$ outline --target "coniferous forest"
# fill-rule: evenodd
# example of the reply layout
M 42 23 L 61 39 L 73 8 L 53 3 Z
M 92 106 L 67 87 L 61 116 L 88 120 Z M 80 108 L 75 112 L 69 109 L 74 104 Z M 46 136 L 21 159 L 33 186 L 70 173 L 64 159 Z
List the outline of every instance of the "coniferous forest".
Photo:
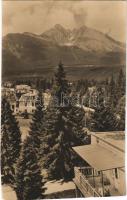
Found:
M 12 111 L 9 100 L 5 97 L 2 98 L 1 124 L 2 132 L 1 138 L 2 156 L 1 154 L 2 166 L 1 170 L 2 178 L 2 184 L 6 184 L 12 187 L 16 194 L 18 200 L 28 200 L 45 198 L 44 193 L 46 189 L 45 185 L 46 181 L 55 180 L 62 180 L 66 182 L 73 180 L 74 176 L 74 166 L 75 166 L 81 162 L 73 152 L 72 147 L 77 146 L 90 144 L 90 137 L 88 133 L 91 131 L 103 132 L 108 131 L 121 131 L 125 130 L 125 75 L 121 69 L 117 77 L 112 76 L 104 81 L 88 80 L 71 81 L 67 80 L 63 64 L 60 62 L 56 72 L 51 80 L 43 80 L 39 79 L 35 81 L 32 80 L 13 82 L 13 87 L 19 84 L 25 84 L 34 87 L 38 92 L 35 105 L 36 105 L 36 109 L 32 115 L 32 117 L 29 129 L 29 133 L 23 141 L 22 136 L 16 115 Z M 44 102 L 44 98 L 43 94 L 47 89 L 50 91 L 51 97 L 48 105 L 45 109 Z M 24 117 L 25 119 L 29 118 L 29 114 L 25 113 Z

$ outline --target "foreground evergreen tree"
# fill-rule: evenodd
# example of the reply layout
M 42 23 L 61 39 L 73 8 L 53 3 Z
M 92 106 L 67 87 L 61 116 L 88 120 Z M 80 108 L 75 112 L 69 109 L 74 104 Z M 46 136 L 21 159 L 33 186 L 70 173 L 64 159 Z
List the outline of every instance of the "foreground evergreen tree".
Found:
M 66 79 L 65 74 L 63 67 L 64 66 L 60 63 L 58 67 L 58 71 L 55 75 L 55 84 L 53 88 L 53 97 L 56 101 L 53 99 L 47 110 L 47 112 L 45 122 L 45 138 L 42 145 L 42 150 L 44 158 L 44 165 L 47 169 L 48 171 L 48 175 L 50 179 L 62 179 L 67 180 L 72 178 L 73 176 L 73 165 L 71 159 L 70 142 L 68 133 L 65 127 L 66 127 L 66 113 L 68 108 L 67 105 L 67 98 L 66 98 L 69 93 L 69 88 L 68 83 Z
M 43 160 L 44 166 L 45 167 L 47 168 L 48 176 L 49 179 L 59 179 L 70 180 L 73 176 L 73 167 L 71 159 L 70 142 L 69 137 L 66 130 L 65 129 L 65 121 L 63 116 L 60 110 L 57 109 L 52 107 L 53 108 L 48 108 L 46 117 L 46 121 L 45 128 L 46 126 L 45 132 L 45 136 L 43 142 L 41 146 L 42 147 L 41 150 L 43 156 Z
M 33 147 L 33 141 L 31 137 L 28 137 L 24 142 L 20 157 L 18 162 L 17 167 L 15 178 L 15 190 L 17 197 L 18 200 L 31 200 L 40 199 L 44 198 L 44 191 L 45 191 L 43 178 L 41 174 L 41 170 L 38 164 L 38 160 L 36 154 L 36 152 Z
M 124 94 L 125 96 L 125 89 L 126 91 L 125 86 L 126 82 L 125 77 L 123 73 L 123 72 L 122 68 L 119 73 L 118 79 L 117 82 L 117 94 L 119 97 L 120 99 Z
M 88 144 L 89 142 L 89 138 L 87 134 L 87 132 L 86 134 L 84 130 L 85 124 L 85 112 L 82 107 L 80 107 L 74 104 L 75 105 L 71 105 L 72 102 L 70 102 L 69 111 L 67 112 L 66 123 L 66 127 L 68 134 L 68 139 L 70 140 L 71 146 L 74 146 Z
M 58 106 L 63 107 L 66 105 L 67 101 L 65 97 L 69 95 L 70 91 L 69 85 L 67 80 L 66 79 L 66 74 L 65 74 L 63 65 L 60 61 L 57 72 L 55 75 L 55 81 L 53 89 L 53 94 L 56 99 L 57 99 L 58 105 Z
M 102 105 L 100 106 L 95 109 L 95 113 L 94 113 L 92 121 L 91 128 L 94 131 L 116 131 L 117 129 L 118 123 L 116 115 L 112 107 L 108 106 L 110 105 L 104 106 Z
M 39 91 L 37 98 L 35 104 L 36 102 L 36 109 L 33 115 L 32 121 L 30 125 L 30 130 L 29 134 L 33 140 L 33 145 L 34 145 L 33 147 L 37 152 L 38 153 L 40 146 L 42 135 L 43 124 L 44 110 L 44 103 L 42 97 L 41 91 Z
M 14 182 L 15 169 L 15 165 L 20 153 L 21 143 L 21 136 L 17 121 L 16 120 L 14 116 L 10 107 L 10 105 L 6 99 L 4 97 L 2 100 L 2 104 L 1 109 L 2 107 L 1 118 L 1 158 L 1 165 L 2 183 L 5 184 L 13 184 Z
M 88 136 L 84 133 L 83 127 L 84 123 L 83 124 L 84 118 L 84 112 L 82 109 L 75 107 L 70 110 L 70 107 L 67 116 L 63 115 L 60 110 L 56 108 L 50 107 L 47 111 L 46 118 L 46 122 L 45 127 L 48 129 L 45 129 L 45 133 L 43 142 L 41 145 L 41 151 L 42 151 L 44 167 L 46 167 L 48 172 L 48 177 L 51 179 L 59 179 L 70 180 L 73 178 L 74 174 L 73 169 L 74 165 L 73 160 L 74 162 L 75 157 L 72 151 L 72 146 L 87 144 L 88 144 L 89 140 Z
M 53 97 L 57 101 L 52 101 L 47 110 L 47 113 L 45 119 L 45 131 L 44 135 L 45 135 L 43 142 L 41 145 L 41 152 L 43 156 L 43 161 L 44 167 L 48 168 L 47 169 L 49 179 L 61 179 L 68 180 L 72 179 L 74 175 L 73 167 L 73 161 L 74 157 L 72 153 L 72 148 L 70 148 L 74 145 L 79 145 L 84 144 L 85 140 L 85 136 L 83 134 L 83 121 L 84 113 L 81 109 L 78 111 L 79 108 L 74 107 L 74 108 L 69 105 L 70 95 L 70 89 L 67 81 L 66 78 L 64 70 L 63 65 L 60 63 L 58 67 L 58 71 L 55 75 L 55 84 L 53 88 Z M 77 115 L 75 116 L 72 115 Z

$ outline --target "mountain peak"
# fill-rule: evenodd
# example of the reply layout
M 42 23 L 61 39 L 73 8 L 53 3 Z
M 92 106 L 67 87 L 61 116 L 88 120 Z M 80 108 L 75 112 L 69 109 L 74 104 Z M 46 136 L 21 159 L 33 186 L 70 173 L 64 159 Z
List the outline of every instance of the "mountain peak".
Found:
M 80 30 L 84 31 L 88 28 L 84 25 L 82 26 L 80 26 L 79 29 Z
M 63 60 L 66 66 L 70 66 L 68 71 L 70 77 L 75 77 L 84 78 L 84 76 L 89 77 L 88 73 L 90 73 L 91 78 L 93 78 L 93 69 L 95 73 L 95 67 L 97 67 L 97 73 L 95 74 L 95 78 L 99 76 L 101 71 L 101 77 L 112 72 L 111 67 L 116 65 L 117 71 L 119 65 L 124 65 L 125 61 L 125 47 L 105 34 L 91 28 L 85 26 L 72 30 L 65 28 L 58 24 L 40 35 L 29 33 L 12 33 L 8 35 L 3 37 L 3 63 L 3 74 L 8 77 L 15 78 L 15 76 L 19 74 L 25 77 L 31 77 L 37 74 L 39 77 L 45 75 L 50 77 L 53 73 L 54 69 L 52 69 L 52 66 L 56 66 L 59 60 Z M 79 68 L 73 70 L 73 66 Z M 109 71 L 106 71 L 107 67 Z M 90 70 L 88 70 L 90 65 Z M 80 71 L 85 70 L 86 67 L 86 71 Z M 72 74 L 70 73 L 72 70 Z
M 53 27 L 56 29 L 57 29 L 61 30 L 62 28 L 62 30 L 65 29 L 62 25 L 58 24 L 57 24 Z
M 109 52 L 116 51 L 120 52 L 124 50 L 124 48 L 121 44 L 107 36 L 103 33 L 99 31 L 88 27 L 84 25 L 78 28 L 75 28 L 72 30 L 64 28 L 61 24 L 57 24 L 42 34 L 41 37 L 46 39 L 47 40 L 52 41 L 58 45 L 69 46 L 76 46 L 86 51 L 91 52 Z

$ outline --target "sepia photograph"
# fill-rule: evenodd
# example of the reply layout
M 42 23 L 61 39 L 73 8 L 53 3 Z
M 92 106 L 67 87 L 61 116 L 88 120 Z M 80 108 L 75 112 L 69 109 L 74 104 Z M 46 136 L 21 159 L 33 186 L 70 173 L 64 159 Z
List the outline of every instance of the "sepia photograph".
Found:
M 1 38 L 2 44 L 1 89 L 1 188 L 3 200 L 30 200 L 99 197 L 117 197 L 121 196 L 126 198 L 127 192 L 125 157 L 125 144 L 126 140 L 125 121 L 126 89 L 126 21 L 127 2 L 123 0 L 111 0 L 109 1 L 97 0 L 4 0 L 2 2 L 2 34 Z

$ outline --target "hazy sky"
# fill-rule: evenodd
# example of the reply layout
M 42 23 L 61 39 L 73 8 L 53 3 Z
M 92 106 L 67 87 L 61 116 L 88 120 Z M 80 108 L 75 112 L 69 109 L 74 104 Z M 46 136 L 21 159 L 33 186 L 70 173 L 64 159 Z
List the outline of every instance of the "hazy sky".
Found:
M 66 28 L 70 28 L 70 29 L 84 25 L 91 27 L 104 32 L 104 33 L 108 33 L 114 38 L 120 41 L 125 41 L 125 28 L 126 6 L 126 2 L 122 1 L 101 1 L 103 2 L 97 1 L 57 1 L 27 1 L 3 1 L 3 35 L 8 33 L 23 32 L 30 32 L 40 34 L 46 30 L 52 27 L 56 24 L 61 24 Z

